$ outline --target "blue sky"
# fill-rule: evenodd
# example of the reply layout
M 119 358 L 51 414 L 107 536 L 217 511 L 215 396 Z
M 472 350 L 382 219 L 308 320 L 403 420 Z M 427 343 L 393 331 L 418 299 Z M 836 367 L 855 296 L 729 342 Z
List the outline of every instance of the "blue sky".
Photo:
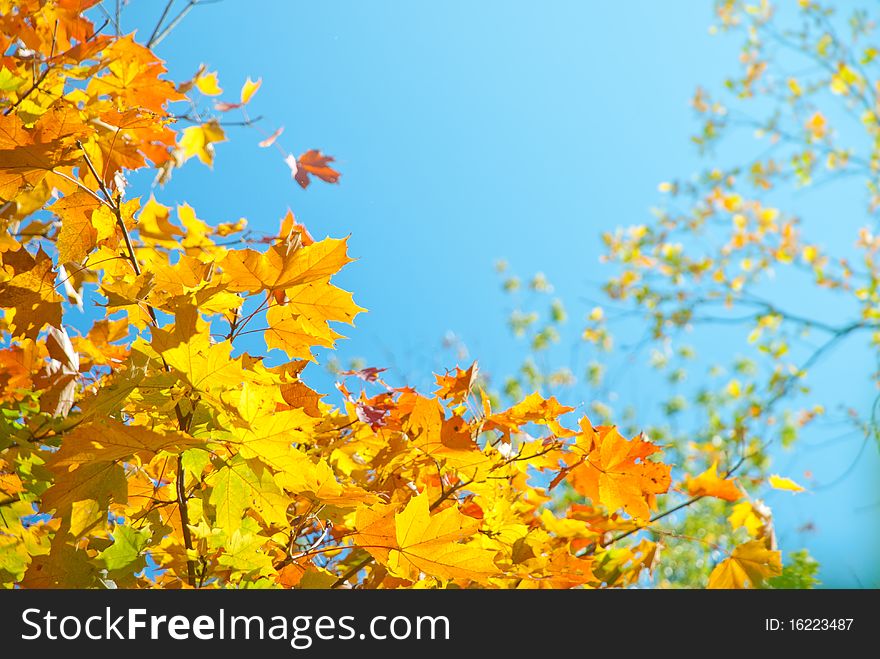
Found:
M 439 346 L 447 330 L 461 336 L 484 369 L 501 375 L 515 369 L 523 351 L 503 327 L 509 303 L 500 291 L 492 263 L 502 257 L 523 275 L 545 271 L 560 297 L 573 303 L 607 274 L 599 263 L 601 231 L 648 220 L 660 181 L 687 176 L 702 164 L 688 138 L 697 126 L 687 104 L 697 83 L 717 86 L 736 64 L 738 42 L 708 35 L 712 2 L 531 2 L 504 0 L 425 2 L 251 2 L 226 0 L 197 8 L 157 50 L 168 61 L 173 79 L 187 79 L 202 62 L 218 72 L 228 100 L 234 100 L 246 75 L 264 80 L 251 108 L 268 130 L 284 125 L 283 145 L 295 154 L 314 147 L 336 156 L 343 176 L 339 187 L 317 183 L 304 192 L 295 185 L 276 150 L 256 148 L 257 133 L 231 129 L 230 142 L 219 145 L 213 172 L 193 161 L 156 195 L 163 202 L 188 201 L 201 217 L 213 223 L 246 217 L 253 228 L 271 231 L 289 207 L 316 237 L 351 235 L 350 251 L 357 259 L 338 279 L 368 311 L 348 333 L 340 354 L 368 356 L 371 366 L 394 366 L 415 385 L 427 382 L 431 371 L 454 365 Z M 868 445 L 856 467 L 841 484 L 800 496 L 771 494 L 781 541 L 792 548 L 807 544 L 822 564 L 826 586 L 878 586 L 880 538 L 876 522 L 880 493 L 875 476 L 880 466 L 876 445 Z M 811 469 L 819 483 L 832 481 L 850 465 L 859 451 L 860 437 L 831 442 L 820 432 L 799 456 L 781 455 L 778 464 L 794 476 Z M 828 365 L 819 393 L 852 390 L 851 399 L 863 409 L 874 396 L 864 375 L 858 346 L 838 354 Z M 860 190 L 841 199 L 840 188 L 782 200 L 816 213 L 845 209 L 861 214 Z M 164 3 L 135 1 L 124 13 L 123 30 L 138 29 L 142 41 L 150 32 Z M 656 415 L 649 386 L 633 395 L 646 422 Z M 794 305 L 815 306 L 792 289 L 788 295 Z M 817 530 L 804 535 L 796 530 L 809 521 Z M 840 240 L 830 226 L 818 238 Z

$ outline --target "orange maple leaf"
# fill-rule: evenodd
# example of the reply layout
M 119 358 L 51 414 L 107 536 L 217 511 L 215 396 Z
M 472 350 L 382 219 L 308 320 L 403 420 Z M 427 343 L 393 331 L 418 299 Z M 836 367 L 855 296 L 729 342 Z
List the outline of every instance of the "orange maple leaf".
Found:
M 656 445 L 639 437 L 627 441 L 614 426 L 592 427 L 586 417 L 581 422 L 581 432 L 576 442 L 586 454 L 580 463 L 573 468 L 569 477 L 573 487 L 579 493 L 590 498 L 594 503 L 600 503 L 613 512 L 621 508 L 634 518 L 646 521 L 650 516 L 650 509 L 656 509 L 655 498 L 657 494 L 665 493 L 671 484 L 670 467 L 661 463 L 646 460 L 647 457 L 660 451 Z
M 692 496 L 710 496 L 722 499 L 728 501 L 736 501 L 744 495 L 733 480 L 719 477 L 717 473 L 717 462 L 714 462 L 711 467 L 702 473 L 695 477 L 689 477 L 686 481 L 687 491 Z
M 337 183 L 341 173 L 329 166 L 329 163 L 334 161 L 334 157 L 324 155 L 318 150 L 311 149 L 300 155 L 295 162 L 296 166 L 293 175 L 298 184 L 303 188 L 307 188 L 310 183 L 310 174 L 315 176 L 324 181 L 330 183 Z
M 457 405 L 462 403 L 469 395 L 478 371 L 477 363 L 476 361 L 466 370 L 456 367 L 454 375 L 448 372 L 444 375 L 435 375 L 435 378 L 440 388 L 434 392 L 438 397 L 449 400 L 451 405 Z

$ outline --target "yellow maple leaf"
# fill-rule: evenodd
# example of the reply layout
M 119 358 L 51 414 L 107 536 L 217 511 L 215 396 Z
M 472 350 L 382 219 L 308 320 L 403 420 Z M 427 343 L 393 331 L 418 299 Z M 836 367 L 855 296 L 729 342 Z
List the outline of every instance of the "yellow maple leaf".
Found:
M 748 534 L 754 538 L 760 538 L 765 535 L 770 521 L 770 512 L 768 508 L 759 501 L 754 503 L 750 501 L 745 501 L 735 505 L 731 514 L 729 515 L 728 520 L 734 530 L 741 528 L 745 528 Z
M 461 543 L 463 539 L 473 536 L 479 528 L 479 521 L 461 514 L 456 505 L 431 515 L 427 493 L 423 493 L 411 499 L 402 511 L 395 512 L 393 506 L 383 506 L 376 509 L 361 508 L 357 511 L 355 524 L 358 532 L 354 540 L 366 549 L 395 576 L 412 581 L 418 581 L 423 573 L 441 579 L 457 579 L 484 580 L 500 571 L 494 563 L 495 552 Z
M 324 504 L 342 507 L 352 507 L 362 503 L 370 504 L 375 503 L 379 500 L 377 496 L 359 487 L 341 484 L 336 478 L 334 472 L 326 460 L 320 459 L 316 462 L 301 452 L 295 469 L 288 469 L 276 475 L 275 479 L 278 485 L 289 492 L 305 497 Z
M 195 85 L 202 94 L 209 96 L 214 96 L 222 94 L 222 89 L 219 85 L 218 75 L 217 72 L 211 72 L 207 73 L 202 73 L 196 78 Z
M 715 567 L 710 575 L 708 589 L 733 589 L 756 588 L 762 586 L 767 579 L 774 576 L 779 576 L 782 572 L 781 551 L 767 549 L 763 540 L 753 540 L 738 546 L 731 552 L 730 556 Z
M 80 424 L 65 434 L 61 448 L 51 456 L 49 463 L 51 467 L 65 467 L 69 468 L 94 461 L 110 461 L 119 460 L 136 455 L 148 460 L 161 451 L 178 450 L 201 444 L 201 441 L 176 431 L 160 432 L 144 426 L 128 425 L 110 418 L 104 418 L 99 421 L 91 421 Z
M 505 441 L 510 441 L 511 433 L 519 431 L 521 426 L 530 423 L 545 425 L 558 437 L 570 437 L 576 433 L 560 425 L 558 419 L 561 415 L 571 412 L 574 408 L 561 405 L 555 397 L 544 399 L 538 392 L 534 392 L 512 407 L 505 411 L 493 414 L 485 419 L 484 430 L 497 430 L 503 433 Z
M 209 166 L 213 166 L 214 152 L 213 144 L 227 140 L 222 128 L 216 120 L 212 120 L 203 124 L 184 128 L 179 144 L 184 161 L 196 155 L 204 163 Z
M 264 333 L 268 349 L 281 349 L 291 358 L 313 360 L 312 348 L 318 346 L 329 348 L 333 347 L 335 339 L 342 337 L 330 328 L 325 323 L 323 327 L 302 316 L 295 315 L 285 306 L 276 306 L 269 309 L 266 315 L 268 326 Z
M 100 204 L 94 196 L 83 191 L 79 191 L 60 199 L 50 206 L 49 210 L 61 219 L 61 227 L 56 241 L 60 263 L 78 263 L 85 259 L 88 253 L 96 246 L 97 238 L 97 232 L 92 223 L 92 215 Z
M 212 344 L 207 334 L 196 334 L 186 341 L 167 348 L 160 344 L 160 337 L 164 336 L 156 332 L 153 341 L 154 347 L 162 356 L 167 364 L 185 377 L 195 390 L 206 391 L 216 388 L 239 386 L 243 380 L 241 360 L 231 358 L 232 345 L 228 343 Z
M 334 239 L 328 238 L 304 247 L 294 248 L 284 244 L 275 245 L 264 253 L 249 249 L 230 251 L 220 263 L 230 290 L 257 292 L 262 290 L 275 291 L 286 289 L 328 278 L 353 260 L 346 255 L 346 239 Z

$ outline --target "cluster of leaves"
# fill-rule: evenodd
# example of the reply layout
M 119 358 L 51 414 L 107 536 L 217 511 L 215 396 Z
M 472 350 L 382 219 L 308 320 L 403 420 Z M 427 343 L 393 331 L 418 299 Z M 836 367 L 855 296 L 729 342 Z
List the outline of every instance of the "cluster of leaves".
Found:
M 347 373 L 337 385 L 343 402 L 335 407 L 304 382 L 303 373 L 318 348 L 331 349 L 340 336 L 330 323 L 352 323 L 361 308 L 330 280 L 349 260 L 345 239 L 316 239 L 288 212 L 275 235 L 255 238 L 242 220 L 209 224 L 184 203 L 173 208 L 128 194 L 126 175 L 153 170 L 161 183 L 193 156 L 209 166 L 224 135 L 223 113 L 249 104 L 260 83 L 246 80 L 237 102 L 216 102 L 211 117 L 197 112 L 200 97 L 221 95 L 217 74 L 201 68 L 190 81 L 174 84 L 149 46 L 165 36 L 177 18 L 142 45 L 131 35 L 107 35 L 86 13 L 98 0 L 1 0 L 0 9 L 0 327 L 0 581 L 6 587 L 299 587 L 608 587 L 634 585 L 653 569 L 663 542 L 640 537 L 671 485 L 671 467 L 657 459 L 661 448 L 641 435 L 628 439 L 613 426 L 569 421 L 573 409 L 534 392 L 506 409 L 498 409 L 477 384 L 476 366 L 439 375 L 432 395 L 386 385 L 375 367 Z M 713 571 L 712 586 L 758 585 L 781 569 L 766 516 L 757 508 L 738 512 L 752 538 Z M 335 183 L 339 176 L 321 152 L 309 151 L 297 158 L 284 154 L 296 182 L 306 188 L 310 175 Z M 713 470 L 679 484 L 695 497 L 741 498 L 735 482 Z M 242 351 L 242 336 L 261 335 L 269 358 Z M 261 146 L 277 145 L 280 129 L 262 140 Z M 553 492 L 576 491 L 577 502 Z
M 524 284 L 502 263 L 503 288 L 517 304 L 509 319 L 510 330 L 529 341 L 529 354 L 519 371 L 502 384 L 502 393 L 512 397 L 531 387 L 563 398 L 578 386 L 592 407 L 591 417 L 606 422 L 613 416 L 628 430 L 637 414 L 619 403 L 618 387 L 627 385 L 626 373 L 645 353 L 661 396 L 658 422 L 646 426 L 644 408 L 638 410 L 642 428 L 663 447 L 670 461 L 689 470 L 721 470 L 738 476 L 739 486 L 750 498 L 731 509 L 717 501 L 682 501 L 673 536 L 685 542 L 670 542 L 661 583 L 672 586 L 706 584 L 705 565 L 724 555 L 743 556 L 742 540 L 769 520 L 769 510 L 759 497 L 770 488 L 803 491 L 794 481 L 770 473 L 774 447 L 794 448 L 808 427 L 831 429 L 835 438 L 880 442 L 878 371 L 866 374 L 865 391 L 873 391 L 869 404 L 860 408 L 854 400 L 824 400 L 812 394 L 809 376 L 834 352 L 850 342 L 863 350 L 865 369 L 880 365 L 880 241 L 873 226 L 880 203 L 878 169 L 880 158 L 880 50 L 871 43 L 877 18 L 862 9 L 841 16 L 833 5 L 801 0 L 794 6 L 763 1 L 716 0 L 717 32 L 743 35 L 739 73 L 725 81 L 724 95 L 698 88 L 691 103 L 701 127 L 693 142 L 712 162 L 694 177 L 659 184 L 665 200 L 648 223 L 619 228 L 604 235 L 605 261 L 613 271 L 600 292 L 593 293 L 577 347 L 568 353 L 556 349 L 569 313 L 543 274 Z M 865 212 L 830 218 L 806 211 L 798 215 L 770 202 L 803 188 L 833 185 L 840 181 L 861 181 L 865 191 Z M 771 581 L 778 587 L 814 585 L 816 567 L 807 554 L 794 551 L 785 575 Z M 749 132 L 759 146 L 756 156 L 742 163 L 743 132 Z M 725 165 L 720 149 L 733 140 L 738 146 L 734 165 Z M 720 359 L 711 346 L 721 337 L 732 347 Z M 831 221 L 844 241 L 822 240 Z M 672 531 L 653 528 L 654 539 Z

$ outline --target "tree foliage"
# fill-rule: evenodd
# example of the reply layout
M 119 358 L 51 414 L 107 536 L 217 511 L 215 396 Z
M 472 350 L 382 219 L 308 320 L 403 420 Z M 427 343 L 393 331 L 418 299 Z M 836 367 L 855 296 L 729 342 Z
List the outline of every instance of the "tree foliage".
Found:
M 817 484 L 775 470 L 773 459 L 782 450 L 798 450 L 800 438 L 810 431 L 824 443 L 853 437 L 863 450 L 880 439 L 876 369 L 880 339 L 880 240 L 876 232 L 880 111 L 875 14 L 811 0 L 787 3 L 716 0 L 713 32 L 740 39 L 739 70 L 725 81 L 721 90 L 699 86 L 690 102 L 700 127 L 691 140 L 709 164 L 691 177 L 660 183 L 661 201 L 648 222 L 620 227 L 603 235 L 607 276 L 600 290 L 584 293 L 589 303 L 574 361 L 561 361 L 552 347 L 566 335 L 567 308 L 543 274 L 525 282 L 499 263 L 504 288 L 516 305 L 507 322 L 513 334 L 528 341 L 529 353 L 519 370 L 504 382 L 498 395 L 513 399 L 532 387 L 565 399 L 577 387 L 591 403 L 593 417 L 606 422 L 615 416 L 626 428 L 636 422 L 665 449 L 665 459 L 688 471 L 674 528 L 652 528 L 655 540 L 672 533 L 678 542 L 669 542 L 662 584 L 722 586 L 734 574 L 779 587 L 815 585 L 816 563 L 793 545 L 783 577 L 750 570 L 738 559 L 755 555 L 778 575 L 782 567 L 777 561 L 764 561 L 763 548 L 742 541 L 771 534 L 770 511 L 761 498 L 772 488 L 797 494 Z M 850 369 L 868 398 L 831 398 L 821 367 L 847 344 L 864 357 Z M 646 424 L 647 409 L 627 407 L 627 372 L 645 361 L 656 374 L 638 374 L 656 385 L 659 401 L 658 422 Z M 861 197 L 865 211 L 841 210 L 829 218 L 803 202 L 812 190 L 848 200 Z M 813 392 L 814 384 L 826 385 L 821 397 Z M 722 562 L 708 578 L 705 566 L 718 563 Z M 688 503 L 701 494 L 715 498 Z M 736 483 L 722 477 L 735 472 Z M 797 210 L 785 207 L 801 200 Z
M 193 158 L 210 167 L 232 123 L 253 124 L 246 112 L 261 84 L 248 79 L 232 101 L 210 100 L 224 95 L 218 74 L 202 68 L 188 81 L 173 82 L 151 48 L 177 20 L 158 24 L 146 44 L 97 24 L 96 0 L 1 0 L 0 29 L 0 332 L 0 578 L 5 587 L 244 588 L 429 587 L 558 588 L 628 586 L 648 582 L 667 545 L 682 539 L 663 530 L 661 521 L 680 506 L 711 500 L 733 516 L 743 542 L 711 571 L 710 587 L 758 586 L 783 572 L 767 509 L 745 495 L 755 476 L 742 483 L 741 467 L 754 465 L 751 406 L 738 409 L 733 433 L 723 447 L 699 445 L 699 459 L 686 455 L 673 473 L 673 452 L 644 435 L 572 416 L 575 409 L 537 391 L 501 406 L 482 389 L 475 365 L 436 375 L 438 389 L 429 393 L 387 385 L 379 368 L 365 368 L 340 375 L 337 405 L 309 386 L 307 368 L 318 349 L 330 350 L 341 337 L 337 329 L 365 311 L 331 280 L 350 260 L 345 239 L 316 239 L 288 211 L 274 236 L 256 237 L 242 220 L 205 221 L 189 205 L 135 195 L 126 180 L 132 173 L 152 171 L 160 184 Z M 314 149 L 295 157 L 279 146 L 280 130 L 265 136 L 259 145 L 279 148 L 297 184 L 339 181 L 332 158 Z M 690 262 L 659 270 L 670 282 L 696 275 Z M 264 355 L 243 350 L 245 335 L 261 336 Z M 757 216 L 765 209 L 741 199 L 729 209 Z M 641 257 L 624 259 L 628 273 L 648 265 Z M 658 332 L 667 326 L 665 306 L 656 303 Z M 732 279 L 709 277 L 730 297 Z M 791 235 L 775 214 L 772 236 Z M 718 186 L 717 203 L 731 205 L 731 192 Z M 633 233 L 614 252 L 631 256 Z M 667 503 L 677 490 L 688 494 L 685 504 Z M 809 562 L 790 578 L 810 579 Z M 241 111 L 244 121 L 228 121 L 231 111 Z M 621 285 L 619 298 L 636 294 Z

